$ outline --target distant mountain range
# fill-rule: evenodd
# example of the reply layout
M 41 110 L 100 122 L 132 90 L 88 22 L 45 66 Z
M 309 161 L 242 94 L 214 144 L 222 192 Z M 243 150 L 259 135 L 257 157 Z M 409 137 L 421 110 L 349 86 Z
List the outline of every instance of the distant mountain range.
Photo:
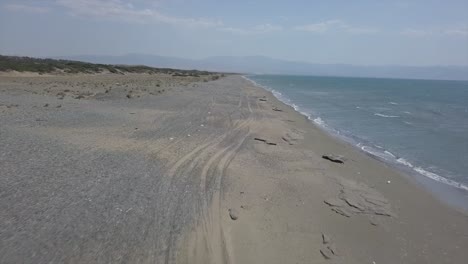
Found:
M 279 74 L 302 75 L 331 76 L 368 77 L 391 78 L 428 79 L 455 80 L 468 80 L 468 66 L 398 66 L 394 65 L 384 66 L 362 66 L 343 64 L 316 64 L 304 62 L 282 60 L 261 56 L 247 56 L 243 57 L 223 56 L 211 57 L 197 60 L 163 56 L 139 54 L 126 54 L 128 55 L 114 56 L 86 55 L 78 56 L 55 57 L 61 59 L 66 59 L 82 61 L 94 63 L 115 64 L 142 65 L 156 67 L 203 70 L 258 74 Z

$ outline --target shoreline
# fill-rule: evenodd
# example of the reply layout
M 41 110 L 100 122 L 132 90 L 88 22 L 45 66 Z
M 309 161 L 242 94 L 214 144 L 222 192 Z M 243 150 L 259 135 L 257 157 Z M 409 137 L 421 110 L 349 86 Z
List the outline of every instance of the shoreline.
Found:
M 325 122 L 319 117 L 315 119 L 308 114 L 302 111 L 289 99 L 280 93 L 269 87 L 265 87 L 251 79 L 246 75 L 241 75 L 245 80 L 252 83 L 253 85 L 270 93 L 276 99 L 283 104 L 293 109 L 299 114 L 303 116 L 319 129 L 327 134 L 333 139 L 353 147 L 362 153 L 367 155 L 375 160 L 391 167 L 403 177 L 408 178 L 412 184 L 418 184 L 422 186 L 437 198 L 453 208 L 467 215 L 468 215 L 468 186 L 443 177 L 410 164 L 403 158 L 395 156 L 391 153 L 390 154 L 395 159 L 394 161 L 388 160 L 379 153 L 365 150 L 367 147 L 348 137 L 342 135 L 336 130 L 327 126 Z

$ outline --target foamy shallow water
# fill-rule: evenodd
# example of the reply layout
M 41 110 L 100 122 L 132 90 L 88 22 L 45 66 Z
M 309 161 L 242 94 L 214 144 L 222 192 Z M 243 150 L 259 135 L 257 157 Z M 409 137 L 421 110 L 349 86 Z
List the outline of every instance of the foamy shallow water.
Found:
M 245 77 L 255 84 L 270 91 L 281 101 L 291 106 L 296 110 L 324 129 L 359 148 L 378 159 L 437 182 L 468 192 L 468 82 L 464 81 L 403 80 L 391 79 L 328 77 L 264 75 L 253 75 Z

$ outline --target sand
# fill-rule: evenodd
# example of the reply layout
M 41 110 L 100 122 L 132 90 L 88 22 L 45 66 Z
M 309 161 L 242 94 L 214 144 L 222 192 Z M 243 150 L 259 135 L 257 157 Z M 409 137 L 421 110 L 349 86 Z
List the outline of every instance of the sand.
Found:
M 213 81 L 208 77 L 174 77 L 166 75 L 130 75 L 11 76 L 3 74 L 0 78 L 0 225 L 0 263 L 9 263 L 341 263 L 464 263 L 468 257 L 468 218 L 466 214 L 448 206 L 405 176 L 350 146 L 328 135 L 292 109 L 278 101 L 268 92 L 235 75 Z M 343 156 L 344 163 L 337 163 L 321 158 L 327 154 Z

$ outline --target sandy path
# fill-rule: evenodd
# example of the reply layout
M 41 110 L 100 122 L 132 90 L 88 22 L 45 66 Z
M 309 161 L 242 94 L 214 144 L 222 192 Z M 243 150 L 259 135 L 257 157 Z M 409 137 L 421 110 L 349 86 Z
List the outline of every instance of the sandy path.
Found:
M 237 75 L 214 81 L 176 79 L 165 76 L 110 76 L 20 78 L 0 77 L 0 198 L 0 263 L 46 263 L 50 262 L 83 263 L 401 263 L 460 263 L 467 258 L 468 224 L 466 216 L 443 205 L 420 188 L 381 164 L 345 145 L 333 140 L 292 110 L 277 101 L 267 92 L 255 87 Z M 348 160 L 343 164 L 334 164 L 321 158 L 324 153 L 343 154 Z M 232 221 L 229 210 L 239 218 Z M 83 93 L 85 98 L 75 98 Z

